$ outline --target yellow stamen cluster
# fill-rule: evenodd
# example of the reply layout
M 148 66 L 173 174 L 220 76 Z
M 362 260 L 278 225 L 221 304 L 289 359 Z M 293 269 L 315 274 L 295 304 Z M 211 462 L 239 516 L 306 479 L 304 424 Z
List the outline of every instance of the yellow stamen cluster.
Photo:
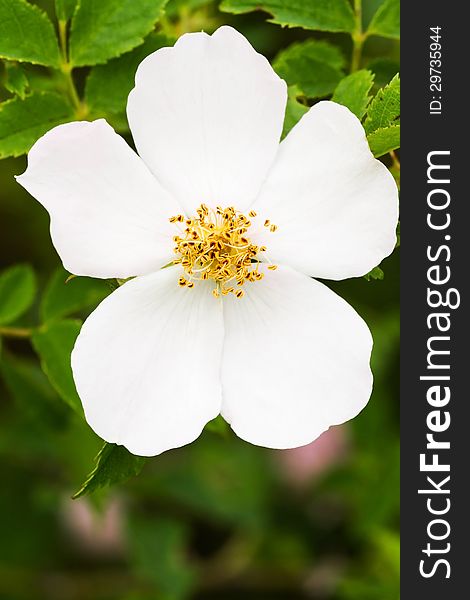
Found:
M 252 244 L 246 235 L 252 224 L 251 220 L 233 207 L 211 209 L 202 203 L 197 210 L 197 217 L 187 219 L 182 215 L 176 215 L 169 219 L 171 223 L 180 224 L 184 227 L 179 235 L 174 236 L 176 258 L 173 264 L 181 264 L 187 276 L 180 277 L 178 284 L 183 287 L 194 288 L 194 281 L 211 279 L 216 283 L 212 293 L 216 297 L 232 293 L 239 299 L 245 294 L 241 287 L 247 281 L 254 282 L 262 279 L 265 275 L 258 270 L 260 262 L 258 255 L 266 251 L 266 247 Z M 273 233 L 277 227 L 266 220 L 265 225 Z M 253 210 L 247 214 L 253 219 L 257 216 Z M 268 269 L 275 270 L 276 265 L 270 265 Z

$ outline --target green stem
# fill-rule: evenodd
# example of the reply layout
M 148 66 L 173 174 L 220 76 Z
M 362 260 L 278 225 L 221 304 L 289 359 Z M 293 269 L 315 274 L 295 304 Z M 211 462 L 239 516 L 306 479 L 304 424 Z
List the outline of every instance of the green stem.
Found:
M 67 22 L 63 20 L 59 20 L 58 24 L 59 28 L 59 44 L 62 56 L 62 61 L 64 64 L 68 63 L 67 42 Z
M 353 44 L 350 72 L 352 73 L 358 70 L 361 64 L 363 46 L 367 36 L 363 31 L 362 26 L 362 0 L 354 0 L 354 10 L 355 28 L 351 35 Z
M 62 57 L 61 67 L 61 71 L 63 75 L 67 93 L 76 112 L 76 118 L 80 120 L 86 117 L 88 113 L 88 108 L 84 102 L 80 99 L 72 74 L 72 70 L 73 68 L 68 58 L 67 45 L 67 21 L 59 20 L 59 40 Z
M 24 328 L 8 327 L 0 327 L 0 336 L 8 337 L 13 338 L 26 338 L 31 337 L 34 331 L 33 329 Z

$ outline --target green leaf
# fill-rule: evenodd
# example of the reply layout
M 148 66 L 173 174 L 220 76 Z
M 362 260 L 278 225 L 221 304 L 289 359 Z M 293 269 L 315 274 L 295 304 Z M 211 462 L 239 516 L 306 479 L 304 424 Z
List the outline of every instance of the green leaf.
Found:
M 73 118 L 73 111 L 71 106 L 59 95 L 47 92 L 35 92 L 22 99 L 17 97 L 0 104 L 0 159 L 9 156 L 18 156 L 27 153 L 36 140 L 56 125 L 69 121 Z
M 75 277 L 68 280 L 69 275 L 63 268 L 59 268 L 51 278 L 45 290 L 40 307 L 40 314 L 43 322 L 60 319 L 87 308 L 96 306 L 102 300 L 112 291 L 106 281 L 93 279 L 85 277 Z
M 224 0 L 220 6 L 221 10 L 229 13 L 240 14 L 257 10 L 261 10 L 272 15 L 271 22 L 284 26 L 325 31 L 340 32 L 352 32 L 355 26 L 353 11 L 348 0 Z
M 400 147 L 400 125 L 398 124 L 387 127 L 378 129 L 367 135 L 367 137 L 371 150 L 376 158 Z
M 326 42 L 313 40 L 299 43 L 295 43 L 279 54 L 273 63 L 273 67 L 280 77 L 286 80 L 289 85 L 297 85 L 307 97 L 314 98 L 325 96 L 331 94 L 343 76 L 344 57 L 338 48 Z
M 74 13 L 77 4 L 77 0 L 55 0 L 55 10 L 58 21 L 69 21 L 72 17 Z
M 376 280 L 383 280 L 384 278 L 384 274 L 383 270 L 379 267 L 378 266 L 373 268 L 370 272 L 364 275 L 364 277 L 367 281 Z
M 118 2 L 114 0 L 81 0 L 72 20 L 70 44 L 70 61 L 75 66 L 83 66 L 100 64 L 131 50 L 143 43 L 145 36 L 151 31 L 161 15 L 167 0 L 122 0 Z
M 367 113 L 367 117 L 364 124 L 366 131 L 368 134 L 378 129 L 384 128 L 397 124 L 400 114 L 400 79 L 398 73 L 388 85 L 381 89 L 370 103 Z
M 74 411 L 83 417 L 83 412 L 80 400 L 75 387 L 71 369 L 70 358 L 73 347 L 81 328 L 81 322 L 77 320 L 64 320 L 47 324 L 34 333 L 32 337 L 32 343 L 41 360 L 41 367 L 52 385 L 63 399 Z
M 123 482 L 131 477 L 139 474 L 143 468 L 146 458 L 132 455 L 125 447 L 105 442 L 95 460 L 95 466 L 78 491 L 73 495 L 73 499 L 92 493 L 101 488 Z
M 288 86 L 288 98 L 286 107 L 282 137 L 284 138 L 294 126 L 309 109 L 309 107 L 298 101 L 298 98 L 303 97 L 302 91 L 296 86 Z
M 7 269 L 0 274 L 0 325 L 8 324 L 14 321 L 24 313 L 33 303 L 36 291 L 36 279 L 32 268 L 28 265 L 18 265 Z
M 86 84 L 86 99 L 88 104 L 93 111 L 116 114 L 125 111 L 128 95 L 134 85 L 135 73 L 140 62 L 149 54 L 160 48 L 171 44 L 168 38 L 161 34 L 151 34 L 142 45 L 132 51 L 112 60 L 104 65 L 99 65 L 92 68 Z
M 333 95 L 332 100 L 347 107 L 361 120 L 367 109 L 370 99 L 369 93 L 373 85 L 374 77 L 370 70 L 360 70 L 345 77 L 338 85 Z
M 387 38 L 398 39 L 400 38 L 400 0 L 385 0 L 373 17 L 367 30 L 367 35 L 376 35 Z
M 60 59 L 60 54 L 56 36 L 52 24 L 46 14 L 35 5 L 30 4 L 24 0 L 0 0 L 0 57 L 8 59 L 55 67 L 59 67 Z
M 16 63 L 6 62 L 5 65 L 5 74 L 4 87 L 11 93 L 18 96 L 22 99 L 24 99 L 29 84 L 28 79 L 22 67 Z

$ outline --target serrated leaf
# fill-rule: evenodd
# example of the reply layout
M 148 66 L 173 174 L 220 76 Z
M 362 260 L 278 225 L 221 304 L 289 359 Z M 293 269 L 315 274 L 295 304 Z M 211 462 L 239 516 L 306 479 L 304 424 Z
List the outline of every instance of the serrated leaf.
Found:
M 56 94 L 47 92 L 35 92 L 22 99 L 17 97 L 0 104 L 0 159 L 9 156 L 18 156 L 27 153 L 36 140 L 55 126 L 73 119 L 73 109 L 62 97 Z
M 373 17 L 367 30 L 367 35 L 376 35 L 387 38 L 398 39 L 400 38 L 400 0 L 385 0 Z
M 18 96 L 22 99 L 24 99 L 29 84 L 28 79 L 22 67 L 16 63 L 7 62 L 5 64 L 5 74 L 4 87 L 11 93 Z
M 379 157 L 400 147 L 400 124 L 384 128 L 380 128 L 367 135 L 367 137 L 371 150 L 375 157 Z
M 55 0 L 55 10 L 58 21 L 69 21 L 72 17 L 74 13 L 78 0 Z
M 161 16 L 167 0 L 123 0 L 119 2 L 112 0 L 81 0 L 72 20 L 70 42 L 70 62 L 75 66 L 83 66 L 100 64 L 129 51 L 143 43 L 145 37 L 153 29 L 155 24 Z
M 378 129 L 385 128 L 397 123 L 400 115 L 400 79 L 398 73 L 388 85 L 378 91 L 378 92 L 371 102 L 367 112 L 367 117 L 364 124 L 365 129 L 368 134 Z
M 354 16 L 351 6 L 347 0 L 224 0 L 220 6 L 221 11 L 237 14 L 247 13 L 256 10 L 261 10 L 272 15 L 271 22 L 288 27 L 300 27 L 307 29 L 336 32 L 352 32 L 355 26 Z
M 36 278 L 33 269 L 28 265 L 17 265 L 7 269 L 0 274 L 0 325 L 4 325 L 13 322 L 23 314 L 33 303 L 36 291 Z
M 383 270 L 379 267 L 378 266 L 373 268 L 370 272 L 364 275 L 364 277 L 367 281 L 376 280 L 383 280 L 384 278 L 384 274 Z
M 65 320 L 49 323 L 34 333 L 32 337 L 32 343 L 41 360 L 41 367 L 52 385 L 67 404 L 79 415 L 83 417 L 83 409 L 75 387 L 71 369 L 70 358 L 73 347 L 81 328 L 81 322 L 77 320 Z
M 299 102 L 298 98 L 301 98 L 303 95 L 302 91 L 296 86 L 290 86 L 288 89 L 288 96 L 286 108 L 282 135 L 283 139 L 309 109 L 309 107 Z
M 59 67 L 60 59 L 60 54 L 56 35 L 52 24 L 46 14 L 35 5 L 30 4 L 24 0 L 0 0 L 0 57 L 10 60 L 14 60 L 55 67 Z
M 145 463 L 146 458 L 133 455 L 126 448 L 122 446 L 105 442 L 95 460 L 96 465 L 78 491 L 73 495 L 73 499 L 92 493 L 101 488 L 123 482 L 131 477 L 139 474 Z
M 345 68 L 345 58 L 340 49 L 336 46 L 328 42 L 310 39 L 302 42 L 296 42 L 292 44 L 278 54 L 273 63 L 279 68 L 286 68 L 286 63 L 293 62 L 304 56 L 320 62 L 325 63 L 339 70 Z
M 116 114 L 125 111 L 128 95 L 134 85 L 135 73 L 140 62 L 148 55 L 160 48 L 171 44 L 168 38 L 161 34 L 150 34 L 142 45 L 132 51 L 110 61 L 104 65 L 99 65 L 92 68 L 86 84 L 86 99 L 88 104 L 93 111 Z
M 334 92 L 332 100 L 347 107 L 361 120 L 364 115 L 371 98 L 369 94 L 374 82 L 374 77 L 370 70 L 360 70 L 347 76 L 339 83 Z
M 326 42 L 313 40 L 293 44 L 277 56 L 273 64 L 275 71 L 290 85 L 297 85 L 307 97 L 314 98 L 326 96 L 333 91 L 343 76 L 344 57 L 338 48 Z
M 96 306 L 102 300 L 112 291 L 106 281 L 93 279 L 85 277 L 75 277 L 68 279 L 69 274 L 62 268 L 59 268 L 51 278 L 45 290 L 40 307 L 40 315 L 43 322 L 47 322 L 65 317 L 87 308 Z

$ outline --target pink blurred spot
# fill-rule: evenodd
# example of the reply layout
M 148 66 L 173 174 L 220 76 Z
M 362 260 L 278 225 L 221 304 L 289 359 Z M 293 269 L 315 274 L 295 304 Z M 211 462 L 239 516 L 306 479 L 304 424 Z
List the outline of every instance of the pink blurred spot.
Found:
M 337 465 L 342 463 L 350 451 L 350 445 L 347 425 L 334 426 L 324 433 L 315 441 L 307 445 L 298 448 L 276 452 L 275 457 L 284 476 L 288 481 L 296 485 L 302 486 L 311 481 L 316 479 Z
M 62 521 L 65 529 L 73 544 L 86 553 L 105 558 L 116 558 L 122 556 L 124 552 L 124 509 L 122 501 L 118 498 L 111 498 L 103 509 L 99 510 L 93 506 L 87 498 L 82 498 L 78 500 L 72 500 L 67 498 L 63 500 L 62 512 Z

